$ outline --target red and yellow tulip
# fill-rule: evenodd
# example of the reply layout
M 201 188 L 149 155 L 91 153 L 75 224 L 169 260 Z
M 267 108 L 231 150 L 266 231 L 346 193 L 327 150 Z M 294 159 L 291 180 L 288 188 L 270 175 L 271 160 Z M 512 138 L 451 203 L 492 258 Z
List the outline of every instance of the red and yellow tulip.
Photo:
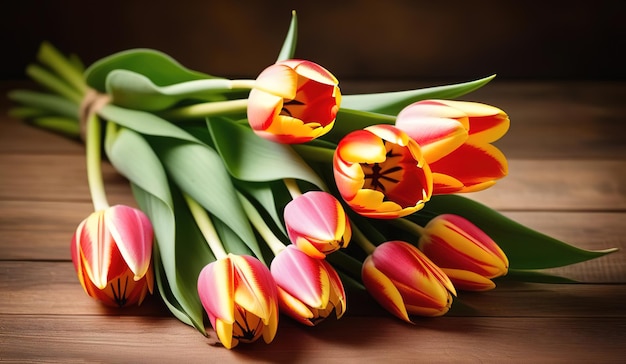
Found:
M 463 217 L 450 214 L 443 214 L 431 219 L 424 228 L 423 233 L 418 242 L 418 248 L 445 272 L 453 283 L 458 289 L 480 291 L 492 289 L 496 285 L 490 280 L 507 274 L 509 262 L 505 254 L 497 244 L 485 233 L 479 228 Z
M 341 281 L 337 273 L 326 260 L 313 258 L 303 252 L 293 245 L 289 245 L 276 256 L 271 264 L 271 272 L 277 284 L 280 309 L 284 313 L 299 322 L 308 326 L 314 326 L 334 313 L 337 319 L 341 318 L 346 309 L 346 295 Z
M 217 260 L 205 266 L 199 275 L 197 284 L 200 300 L 219 339 L 224 346 L 229 349 L 234 347 L 240 343 L 247 343 L 255 341 L 262 336 L 266 343 L 270 343 L 275 337 L 278 325 L 279 311 L 276 285 L 268 268 L 261 261 L 251 256 L 229 254 L 225 257 Z
M 422 154 L 419 145 L 404 132 L 392 125 L 374 125 L 348 134 L 340 141 L 334 154 L 333 166 L 336 185 L 342 197 L 353 210 L 364 216 L 387 219 L 405 216 L 421 209 L 432 195 L 433 183 L 431 171 Z
M 445 314 L 452 305 L 452 295 L 456 295 L 455 288 L 444 272 L 414 246 L 402 241 L 388 241 L 378 246 L 366 259 L 362 268 L 362 279 L 366 288 L 376 301 L 388 311 L 403 320 L 410 322 L 409 314 L 425 316 L 439 316 Z
M 349 220 L 340 202 L 331 194 L 321 191 L 309 191 L 297 197 L 288 203 L 284 210 L 284 218 L 289 237 L 292 243 L 311 257 L 323 259 L 328 254 L 347 246 L 351 237 L 351 229 Z
M 478 191 L 489 187 L 509 172 L 506 159 L 500 150 L 491 144 L 503 136 L 508 130 L 510 122 L 506 113 L 495 107 L 479 103 L 447 100 L 424 100 L 408 106 L 399 113 L 396 120 L 396 126 L 404 131 L 420 145 L 425 159 L 432 171 L 434 182 L 434 194 Z
M 328 71 L 318 64 L 303 60 L 285 60 L 272 65 L 267 68 L 257 77 L 254 87 L 250 92 L 247 113 L 249 123 L 254 131 L 259 135 L 267 139 L 282 143 L 301 143 L 309 141 L 327 133 L 331 130 L 334 124 L 341 100 L 341 95 L 337 79 Z
M 122 205 L 116 205 L 105 209 L 94 212 L 81 222 L 73 236 L 71 244 L 71 257 L 80 282 L 86 293 L 90 296 L 109 306 L 121 307 L 136 304 L 141 304 L 148 292 L 153 293 L 154 275 L 151 261 L 153 241 L 153 228 L 148 218 L 144 213 L 137 209 Z

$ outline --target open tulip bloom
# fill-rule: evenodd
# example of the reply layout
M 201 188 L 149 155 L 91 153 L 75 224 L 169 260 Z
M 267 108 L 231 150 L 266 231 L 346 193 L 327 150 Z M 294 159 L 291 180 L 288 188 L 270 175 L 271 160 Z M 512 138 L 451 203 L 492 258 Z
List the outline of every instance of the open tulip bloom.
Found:
M 454 100 L 487 84 L 494 76 L 457 84 L 405 91 L 342 95 L 336 76 L 315 62 L 294 58 L 297 22 L 294 12 L 287 35 L 277 58 L 253 80 L 231 80 L 191 70 L 159 51 L 142 48 L 128 50 L 105 57 L 84 69 L 79 61 L 63 55 L 45 41 L 41 46 L 35 63 L 28 66 L 27 74 L 46 90 L 14 90 L 8 95 L 17 105 L 11 115 L 86 142 L 88 180 L 95 212 L 80 223 L 71 241 L 71 255 L 80 283 L 88 295 L 110 306 L 139 305 L 157 280 L 160 296 L 175 317 L 205 334 L 205 311 L 222 344 L 229 349 L 261 338 L 270 343 L 277 333 L 279 309 L 305 325 L 313 325 L 334 313 L 339 318 L 346 312 L 346 294 L 338 273 L 360 281 L 382 306 L 401 319 L 410 322 L 410 315 L 438 316 L 447 313 L 458 290 L 484 290 L 494 288 L 493 278 L 505 275 L 509 279 L 572 283 L 567 279 L 536 271 L 582 262 L 616 251 L 579 249 L 521 225 L 486 206 L 456 193 L 487 189 L 508 173 L 507 159 L 493 144 L 509 130 L 509 115 L 495 106 Z M 100 167 L 102 149 L 115 169 L 130 181 L 138 209 L 120 205 L 108 207 Z M 295 194 L 282 183 L 289 180 L 309 192 Z M 366 251 L 355 254 L 353 240 Z M 187 199 L 189 210 L 183 209 L 182 200 Z
M 433 184 L 431 171 L 423 156 L 418 144 L 405 133 L 394 126 L 381 124 L 368 127 L 348 134 L 339 143 L 334 154 L 333 165 L 335 180 L 339 192 L 348 205 L 356 212 L 364 216 L 384 219 L 402 217 L 420 210 L 431 197 Z
M 107 209 L 94 212 L 81 222 L 72 238 L 71 249 L 72 260 L 80 282 L 87 294 L 109 306 L 121 307 L 141 303 L 148 292 L 152 293 L 154 279 L 151 261 L 151 256 L 153 240 L 153 230 L 149 219 L 142 211 L 123 205 L 116 205 Z
M 336 78 L 328 71 L 319 65 L 309 61 L 301 60 L 285 60 L 272 65 L 266 69 L 257 77 L 254 88 L 250 92 L 247 112 L 249 124 L 257 134 L 267 139 L 282 143 L 303 143 L 319 137 L 327 133 L 333 127 L 341 100 L 341 95 Z
M 433 174 L 434 186 L 433 194 L 478 191 L 491 186 L 508 173 L 507 161 L 502 152 L 491 143 L 502 137 L 508 129 L 510 122 L 508 116 L 501 110 L 495 107 L 479 103 L 447 100 L 424 100 L 407 106 L 398 114 L 395 125 L 406 133 L 420 145 L 423 155 Z

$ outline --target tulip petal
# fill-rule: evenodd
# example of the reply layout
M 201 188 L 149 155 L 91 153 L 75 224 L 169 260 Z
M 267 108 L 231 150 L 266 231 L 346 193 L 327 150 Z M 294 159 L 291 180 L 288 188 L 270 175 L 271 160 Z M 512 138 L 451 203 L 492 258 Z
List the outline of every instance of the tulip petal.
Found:
M 490 290 L 496 287 L 495 283 L 492 280 L 481 275 L 470 271 L 460 269 L 442 268 L 442 269 L 453 283 L 456 288 L 460 290 L 471 291 L 485 291 Z
M 89 278 L 99 289 L 103 289 L 107 286 L 113 251 L 117 249 L 114 241 L 105 225 L 104 218 L 104 210 L 93 212 L 85 221 L 79 239 L 81 253 L 84 257 L 84 268 L 86 273 Z M 116 273 L 111 274 L 114 276 L 120 274 L 124 267 L 115 266 Z
M 260 90 L 277 96 L 283 99 L 291 100 L 295 98 L 297 90 L 298 76 L 294 69 L 284 64 L 274 64 L 260 73 L 255 82 L 254 89 Z
M 125 262 L 134 274 L 134 280 L 136 281 L 142 278 L 146 273 L 150 265 L 153 240 L 153 229 L 150 221 L 144 213 L 137 209 L 122 205 L 117 205 L 105 210 L 104 217 L 104 221 L 120 252 Z
M 232 325 L 235 321 L 234 280 L 235 282 L 233 266 L 230 257 L 216 260 L 203 268 L 198 277 L 198 293 L 201 301 L 208 314 L 211 324 L 216 331 L 218 330 L 218 320 L 221 328 L 226 324 Z M 224 337 L 220 336 L 221 342 Z M 229 334 L 232 335 L 232 328 Z
M 338 158 L 344 161 L 348 161 L 351 163 L 380 163 L 385 161 L 386 157 L 386 149 L 383 140 L 378 136 L 366 130 L 357 130 L 346 135 L 340 142 L 336 150 Z
M 376 300 L 380 304 L 389 312 L 403 320 L 410 323 L 413 323 L 409 317 L 402 297 L 392 281 L 387 276 L 377 269 L 370 256 L 365 261 L 362 268 L 362 280 L 368 291 Z
M 261 132 L 266 130 L 272 123 L 274 119 L 278 116 L 283 105 L 283 98 L 279 96 L 256 89 L 252 89 L 249 95 L 249 102 L 247 108 L 248 120 L 252 129 L 256 132 Z
M 275 314 L 276 298 L 276 285 L 268 268 L 256 258 L 250 256 L 229 254 L 229 257 L 233 265 L 234 273 L 234 301 L 245 310 L 257 316 L 262 319 L 266 326 L 270 321 L 271 316 Z
M 506 158 L 500 150 L 494 146 L 489 144 L 481 145 L 465 144 L 453 152 L 434 163 L 430 164 L 431 170 L 435 173 L 447 175 L 462 182 L 465 186 L 459 192 L 476 191 L 479 186 L 486 187 L 492 185 L 488 182 L 499 179 L 507 175 L 508 171 L 508 164 Z M 450 193 L 441 189 L 436 189 L 433 194 Z
M 290 245 L 274 258 L 271 265 L 271 272 L 277 285 L 291 295 L 296 297 L 305 304 L 310 307 L 317 308 L 321 308 L 325 307 L 329 299 L 330 291 L 330 284 L 328 274 L 320 263 L 320 260 L 311 257 L 299 250 L 296 246 Z

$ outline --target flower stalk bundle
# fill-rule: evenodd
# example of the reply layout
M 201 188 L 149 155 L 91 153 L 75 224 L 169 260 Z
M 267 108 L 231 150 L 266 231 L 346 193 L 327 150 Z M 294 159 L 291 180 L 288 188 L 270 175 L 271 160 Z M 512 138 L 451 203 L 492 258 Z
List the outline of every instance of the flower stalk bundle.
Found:
M 311 61 L 294 59 L 298 18 L 294 15 L 277 60 L 252 80 L 231 80 L 187 69 L 168 55 L 149 49 L 133 49 L 110 55 L 85 68 L 77 57 L 63 55 L 47 42 L 41 45 L 37 63 L 27 67 L 27 74 L 42 87 L 43 91 L 15 90 L 8 95 L 16 103 L 11 115 L 85 142 L 89 185 L 95 212 L 79 225 L 71 244 L 71 254 L 81 283 L 88 295 L 113 307 L 139 304 L 154 286 L 173 315 L 205 335 L 208 322 L 227 349 L 262 338 L 269 344 L 277 334 L 280 313 L 310 327 L 331 316 L 340 319 L 350 309 L 346 286 L 367 291 L 381 306 L 402 320 L 412 322 L 412 316 L 441 316 L 466 292 L 495 289 L 495 281 L 502 278 L 546 282 L 573 282 L 566 278 L 545 274 L 539 271 L 601 257 L 615 250 L 591 251 L 580 249 L 514 222 L 490 208 L 460 195 L 489 188 L 509 172 L 505 155 L 492 144 L 507 133 L 510 121 L 507 113 L 493 106 L 457 99 L 487 84 L 494 76 L 452 85 L 383 93 L 342 95 L 339 81 L 329 70 Z M 128 180 L 138 207 L 108 205 L 100 171 L 102 142 L 108 161 Z

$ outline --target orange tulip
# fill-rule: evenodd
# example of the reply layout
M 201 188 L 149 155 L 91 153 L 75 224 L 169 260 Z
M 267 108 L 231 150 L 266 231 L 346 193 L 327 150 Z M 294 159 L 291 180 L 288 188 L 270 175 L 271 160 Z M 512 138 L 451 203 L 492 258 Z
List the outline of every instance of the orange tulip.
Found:
M 278 287 L 279 306 L 282 312 L 299 322 L 308 326 L 314 326 L 334 313 L 338 320 L 346 311 L 346 295 L 341 281 L 338 274 L 326 260 L 313 258 L 303 252 L 294 245 L 290 245 L 275 257 L 271 264 L 271 272 Z
M 303 60 L 285 60 L 272 65 L 267 68 L 257 77 L 254 87 L 250 92 L 247 113 L 249 123 L 254 131 L 262 137 L 281 143 L 301 143 L 309 141 L 327 133 L 332 129 L 341 101 L 341 95 L 336 78 L 328 71 L 316 63 Z
M 73 236 L 71 244 L 71 252 L 72 260 L 80 282 L 86 293 L 90 296 L 109 306 L 121 307 L 136 304 L 141 304 L 148 291 L 152 294 L 154 277 L 151 261 L 153 238 L 153 228 L 148 218 L 144 213 L 137 209 L 121 205 L 118 205 L 94 212 L 81 222 Z
M 236 346 L 241 342 L 246 343 L 254 342 L 262 336 L 266 343 L 270 343 L 275 337 L 278 325 L 279 311 L 276 285 L 268 268 L 261 261 L 251 256 L 229 254 L 225 257 L 217 260 L 205 266 L 199 275 L 197 284 L 200 300 L 219 339 L 226 348 L 230 349 Z
M 453 283 L 458 289 L 480 291 L 494 288 L 495 284 L 490 280 L 507 274 L 509 262 L 505 254 L 495 242 L 484 232 L 465 218 L 457 215 L 443 214 L 431 219 L 424 228 L 424 232 L 418 243 L 418 248 L 436 264 L 446 272 Z
M 348 134 L 340 141 L 334 154 L 333 165 L 336 185 L 342 197 L 353 210 L 364 216 L 387 219 L 405 216 L 421 209 L 431 196 L 433 185 L 432 175 L 417 143 L 401 130 L 391 125 L 374 125 Z
M 507 114 L 495 107 L 479 103 L 447 100 L 424 100 L 408 106 L 399 113 L 396 120 L 396 126 L 404 131 L 420 145 L 425 159 L 429 165 L 433 174 L 434 186 L 433 194 L 478 191 L 489 187 L 509 172 L 506 159 L 500 150 L 491 144 L 506 133 L 510 124 Z
M 413 245 L 402 241 L 388 241 L 376 247 L 373 253 L 366 258 L 362 268 L 362 280 L 369 293 L 388 311 L 403 320 L 410 322 L 409 314 L 425 316 L 439 316 L 445 314 L 452 305 L 452 294 L 456 295 L 456 291 L 446 274 Z
M 351 229 L 349 220 L 340 202 L 332 195 L 326 192 L 318 191 L 309 191 L 290 201 L 285 207 L 284 216 L 285 223 L 291 242 L 304 252 L 312 257 L 321 259 L 333 252 L 348 245 L 351 237 Z

